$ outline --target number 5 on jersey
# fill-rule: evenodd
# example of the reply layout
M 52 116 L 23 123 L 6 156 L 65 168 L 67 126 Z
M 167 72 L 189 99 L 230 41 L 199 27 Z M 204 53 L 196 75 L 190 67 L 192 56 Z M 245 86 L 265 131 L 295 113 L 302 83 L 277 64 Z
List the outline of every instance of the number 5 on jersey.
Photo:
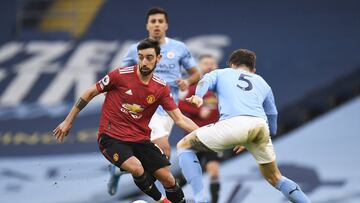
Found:
M 238 80 L 242 81 L 241 86 L 240 84 L 236 84 L 238 85 L 236 86 L 244 91 L 248 91 L 252 90 L 253 86 L 250 80 L 245 77 L 250 77 L 252 76 L 248 75 L 242 73 L 239 77 Z M 245 82 L 248 85 L 244 85 Z M 243 85 L 245 86 L 242 86 Z

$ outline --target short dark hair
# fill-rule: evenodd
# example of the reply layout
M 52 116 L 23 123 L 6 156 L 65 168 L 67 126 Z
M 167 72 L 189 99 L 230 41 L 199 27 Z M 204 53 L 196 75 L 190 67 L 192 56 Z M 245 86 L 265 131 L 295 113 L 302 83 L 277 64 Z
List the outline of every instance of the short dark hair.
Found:
M 160 45 L 158 41 L 148 38 L 146 38 L 139 42 L 139 43 L 137 47 L 137 51 L 150 48 L 154 48 L 157 56 L 158 55 L 159 55 L 161 50 L 160 49 Z
M 245 49 L 237 49 L 239 50 L 235 50 L 230 56 L 227 63 L 230 67 L 232 63 L 233 64 L 236 66 L 244 65 L 248 67 L 251 70 L 255 69 L 256 57 L 256 56 L 255 52 Z
M 152 7 L 154 8 L 150 8 L 147 12 L 146 17 L 146 22 L 147 24 L 150 15 L 160 14 L 164 14 L 166 22 L 167 24 L 168 22 L 168 14 L 165 10 L 165 9 L 158 7 Z

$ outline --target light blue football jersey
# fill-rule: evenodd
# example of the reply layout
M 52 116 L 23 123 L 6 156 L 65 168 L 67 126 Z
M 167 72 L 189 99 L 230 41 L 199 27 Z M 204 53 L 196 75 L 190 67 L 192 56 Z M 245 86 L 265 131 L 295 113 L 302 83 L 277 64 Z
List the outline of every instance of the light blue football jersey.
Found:
M 190 53 L 188 49 L 184 43 L 170 38 L 165 38 L 166 43 L 161 45 L 161 52 L 162 58 L 158 64 L 154 72 L 158 76 L 167 82 L 170 86 L 172 95 L 177 104 L 179 100 L 179 89 L 176 83 L 177 79 L 181 78 L 181 68 L 188 69 L 196 66 L 195 60 Z M 127 53 L 122 62 L 122 66 L 130 66 L 138 63 L 137 47 L 138 43 L 136 43 L 131 45 Z M 160 106 L 157 111 L 157 113 L 164 114 L 166 113 Z
M 227 119 L 236 116 L 245 115 L 259 117 L 269 120 L 270 130 L 272 133 L 276 133 L 276 125 L 277 111 L 273 94 L 271 88 L 261 76 L 244 70 L 231 68 L 227 68 L 223 69 L 217 69 L 205 75 L 200 81 L 196 89 L 196 95 L 202 97 L 210 89 L 216 92 L 219 100 L 218 107 L 220 114 L 220 120 Z M 273 123 L 274 117 L 275 115 L 275 123 Z

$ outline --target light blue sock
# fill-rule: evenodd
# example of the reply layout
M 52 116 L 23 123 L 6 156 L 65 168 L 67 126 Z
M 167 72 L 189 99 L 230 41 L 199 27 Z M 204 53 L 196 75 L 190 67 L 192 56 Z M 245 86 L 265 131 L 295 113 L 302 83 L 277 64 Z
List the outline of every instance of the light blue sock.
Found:
M 289 179 L 284 176 L 282 176 L 279 181 L 275 187 L 282 192 L 284 196 L 292 202 L 297 203 L 311 203 L 311 202 L 308 198 L 302 191 L 300 188 L 300 186 L 293 181 Z
M 208 199 L 206 194 L 205 193 L 203 184 L 202 179 L 202 170 L 198 159 L 195 153 L 191 150 L 182 150 L 178 152 L 179 165 L 185 178 L 190 185 L 194 194 L 196 203 L 197 202 L 208 202 Z

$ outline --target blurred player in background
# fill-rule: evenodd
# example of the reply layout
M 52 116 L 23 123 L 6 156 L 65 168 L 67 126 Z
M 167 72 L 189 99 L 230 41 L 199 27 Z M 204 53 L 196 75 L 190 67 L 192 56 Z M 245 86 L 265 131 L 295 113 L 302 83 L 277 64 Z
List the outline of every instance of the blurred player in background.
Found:
M 209 90 L 204 96 L 204 104 L 199 108 L 184 100 L 189 97 L 195 94 L 196 84 L 189 87 L 185 98 L 179 101 L 179 109 L 188 117 L 196 123 L 200 127 L 213 123 L 217 122 L 219 119 L 219 113 L 217 107 L 218 102 L 215 93 Z M 220 186 L 219 179 L 220 157 L 219 153 L 208 151 L 210 152 L 201 152 L 197 153 L 198 158 L 201 164 L 210 177 L 210 183 L 211 203 L 217 203 L 219 195 Z M 211 55 L 203 55 L 199 57 L 198 67 L 202 75 L 210 72 L 218 67 L 217 60 Z
M 179 90 L 186 90 L 191 85 L 197 82 L 200 78 L 200 74 L 195 66 L 195 61 L 184 43 L 170 38 L 166 37 L 166 32 L 168 29 L 168 14 L 163 8 L 151 8 L 146 15 L 146 28 L 149 34 L 149 38 L 156 40 L 160 43 L 162 57 L 155 70 L 155 74 L 164 80 L 170 85 L 171 93 L 176 103 L 179 101 Z M 170 154 L 171 148 L 168 139 L 172 128 L 174 124 L 172 120 L 160 106 L 150 121 L 149 127 L 152 129 L 151 134 L 151 140 L 162 149 L 166 156 L 170 159 Z M 114 195 L 116 192 L 119 179 L 122 174 L 115 166 L 110 166 L 110 179 L 108 183 L 108 191 L 110 195 Z M 137 63 L 137 53 L 136 49 L 137 43 L 130 46 L 129 50 L 123 60 L 123 66 L 129 66 Z M 181 79 L 181 70 L 183 67 L 190 76 L 186 79 Z
M 271 88 L 261 76 L 255 74 L 256 70 L 255 68 L 256 56 L 254 52 L 244 49 L 240 49 L 233 52 L 228 61 L 229 68 L 215 70 L 205 75 L 198 84 L 194 95 L 186 100 L 200 107 L 203 103 L 203 97 L 210 88 L 217 93 L 219 103 L 220 121 L 212 125 L 205 126 L 189 134 L 177 143 L 179 163 L 186 180 L 190 183 L 195 197 L 195 202 L 208 202 L 201 179 L 202 178 L 201 169 L 194 151 L 206 151 L 210 150 L 220 152 L 226 149 L 234 147 L 235 151 L 245 147 L 254 157 L 264 178 L 274 187 L 283 193 L 286 198 L 292 202 L 299 203 L 309 203 L 310 201 L 297 184 L 280 173 L 276 162 L 276 158 L 270 135 L 275 135 L 277 130 L 277 110 Z
M 159 42 L 148 38 L 139 43 L 137 47 L 138 59 L 138 64 L 133 66 L 115 69 L 95 84 L 85 91 L 73 107 L 63 122 L 53 131 L 54 135 L 58 141 L 62 141 L 69 132 L 75 119 L 80 111 L 98 94 L 106 92 L 104 102 L 101 113 L 100 124 L 98 136 L 99 147 L 102 153 L 108 161 L 120 168 L 129 172 L 133 177 L 135 184 L 145 193 L 151 197 L 156 201 L 164 203 L 169 202 L 160 192 L 154 184 L 154 177 L 159 180 L 165 189 L 167 198 L 173 203 L 184 203 L 185 201 L 183 192 L 177 183 L 170 171 L 170 162 L 161 150 L 150 141 L 150 136 L 151 130 L 148 126 L 151 118 L 154 114 L 157 108 L 161 105 L 177 125 L 184 130 L 190 132 L 198 128 L 196 124 L 182 114 L 171 96 L 170 88 L 165 81 L 152 74 L 161 58 Z

